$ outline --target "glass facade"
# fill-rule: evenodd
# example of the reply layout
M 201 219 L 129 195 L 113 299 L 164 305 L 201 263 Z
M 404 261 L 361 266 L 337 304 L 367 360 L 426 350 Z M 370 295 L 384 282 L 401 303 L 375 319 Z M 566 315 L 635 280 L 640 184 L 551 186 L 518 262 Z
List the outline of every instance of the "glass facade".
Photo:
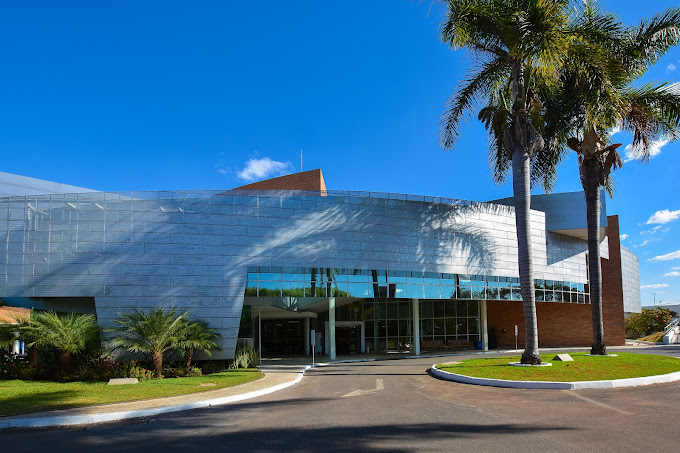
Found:
M 248 266 L 245 296 L 254 297 L 332 297 L 404 299 L 522 300 L 519 278 L 477 275 L 398 271 L 324 268 L 297 268 L 265 266 Z M 587 285 L 574 282 L 536 279 L 535 282 L 536 302 L 590 303 Z

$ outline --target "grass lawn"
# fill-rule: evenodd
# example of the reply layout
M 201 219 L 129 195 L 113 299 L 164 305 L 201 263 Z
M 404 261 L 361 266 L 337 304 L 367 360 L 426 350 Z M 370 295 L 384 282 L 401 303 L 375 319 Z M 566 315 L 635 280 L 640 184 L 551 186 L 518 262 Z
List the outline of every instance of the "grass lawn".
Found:
M 542 355 L 543 362 L 552 362 L 551 367 L 519 367 L 509 366 L 508 362 L 520 362 L 520 356 L 513 356 L 497 358 L 485 358 L 466 360 L 456 364 L 438 364 L 437 369 L 467 376 L 507 380 L 538 381 L 556 381 L 560 382 L 602 380 L 606 380 L 659 375 L 680 371 L 680 359 L 654 355 L 623 353 L 617 353 L 619 357 L 595 357 L 587 356 L 583 353 L 571 353 L 574 362 L 552 361 L 553 353 Z
M 109 386 L 106 382 L 77 382 L 61 383 L 41 381 L 0 380 L 0 416 L 50 410 L 165 397 L 213 390 L 238 385 L 258 379 L 263 375 L 256 369 L 239 369 L 197 377 L 171 378 L 145 381 L 130 385 Z M 213 383 L 217 386 L 197 387 L 200 383 Z

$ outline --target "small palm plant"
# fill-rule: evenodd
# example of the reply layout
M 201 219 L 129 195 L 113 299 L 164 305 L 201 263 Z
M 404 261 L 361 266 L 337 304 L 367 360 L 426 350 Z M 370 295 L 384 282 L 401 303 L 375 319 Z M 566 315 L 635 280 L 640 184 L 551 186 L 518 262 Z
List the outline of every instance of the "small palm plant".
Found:
M 194 322 L 186 321 L 185 324 L 182 337 L 177 346 L 183 350 L 186 362 L 186 367 L 190 368 L 195 349 L 205 352 L 209 357 L 211 354 L 211 350 L 220 349 L 218 344 L 214 341 L 221 336 L 216 331 L 208 326 L 205 322 L 199 321 Z
M 80 314 L 76 313 L 60 314 L 52 311 L 48 312 L 33 312 L 29 322 L 20 328 L 20 334 L 25 336 L 28 341 L 29 349 L 41 345 L 48 345 L 56 348 L 60 351 L 59 360 L 61 373 L 68 373 L 71 369 L 71 360 L 73 355 L 90 347 L 99 341 L 99 329 L 95 316 L 90 314 Z
M 162 378 L 163 354 L 168 350 L 177 348 L 184 337 L 188 312 L 178 313 L 176 308 L 168 310 L 159 307 L 152 309 L 147 312 L 135 309 L 129 313 L 123 315 L 115 321 L 118 326 L 108 330 L 114 333 L 112 341 L 114 346 L 122 347 L 131 352 L 138 352 L 151 353 L 154 374 L 156 378 Z

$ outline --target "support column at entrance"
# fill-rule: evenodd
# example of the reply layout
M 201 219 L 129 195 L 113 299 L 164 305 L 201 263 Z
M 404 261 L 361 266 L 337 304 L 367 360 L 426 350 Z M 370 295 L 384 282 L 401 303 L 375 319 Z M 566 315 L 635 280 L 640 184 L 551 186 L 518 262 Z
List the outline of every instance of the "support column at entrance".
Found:
M 331 297 L 329 300 L 329 350 L 330 360 L 336 360 L 336 348 L 335 335 L 336 331 L 335 320 L 335 298 Z
M 310 320 L 307 316 L 304 319 L 304 335 L 305 341 L 304 339 L 305 349 L 305 354 L 308 355 L 310 354 Z
M 487 311 L 487 307 L 486 300 L 479 301 L 480 325 L 480 330 L 482 345 L 482 350 L 487 351 L 489 350 L 488 339 Z
M 261 309 L 258 305 L 258 353 L 259 363 L 261 366 L 262 362 L 262 342 L 261 327 L 262 329 L 261 322 Z
M 413 321 L 413 343 L 414 345 L 413 350 L 416 356 L 421 354 L 420 346 L 420 340 L 419 317 L 419 299 L 412 299 Z

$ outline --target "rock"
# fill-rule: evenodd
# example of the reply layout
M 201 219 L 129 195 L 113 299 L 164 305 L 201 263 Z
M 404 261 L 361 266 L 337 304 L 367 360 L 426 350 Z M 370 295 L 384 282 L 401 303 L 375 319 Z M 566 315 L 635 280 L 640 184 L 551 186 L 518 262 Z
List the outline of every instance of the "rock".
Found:
M 218 385 L 215 383 L 201 383 L 203 384 L 199 384 L 198 387 L 213 387 Z
M 574 361 L 572 357 L 568 354 L 558 354 L 551 360 L 556 361 L 560 361 L 565 362 L 570 361 Z
M 136 384 L 139 382 L 137 378 L 114 378 L 109 380 L 108 385 L 119 385 Z

